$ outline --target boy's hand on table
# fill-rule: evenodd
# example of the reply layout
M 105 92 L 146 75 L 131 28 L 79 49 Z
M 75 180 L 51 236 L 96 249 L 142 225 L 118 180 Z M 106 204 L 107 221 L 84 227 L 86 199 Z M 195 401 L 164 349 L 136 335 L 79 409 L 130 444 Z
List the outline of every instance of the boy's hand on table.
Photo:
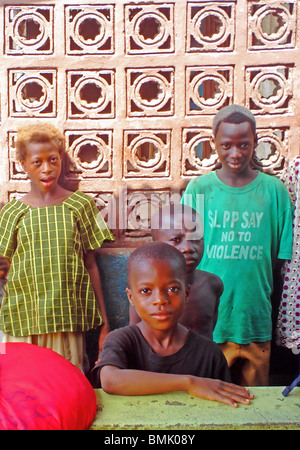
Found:
M 244 387 L 218 380 L 206 378 L 191 377 L 191 386 L 189 390 L 188 389 L 189 394 L 202 398 L 222 402 L 229 405 L 233 407 L 237 407 L 239 405 L 236 403 L 248 404 L 251 402 L 249 401 L 255 397 L 251 394 L 250 394 L 248 389 Z
M 127 395 L 144 395 L 157 394 L 175 391 L 185 391 L 191 395 L 205 399 L 218 401 L 229 405 L 233 407 L 237 407 L 237 403 L 241 403 L 248 405 L 254 396 L 250 394 L 247 388 L 215 379 L 203 378 L 187 375 L 150 372 L 141 370 L 121 369 L 111 365 L 106 365 L 102 367 L 100 374 L 101 385 L 104 391 L 110 394 Z

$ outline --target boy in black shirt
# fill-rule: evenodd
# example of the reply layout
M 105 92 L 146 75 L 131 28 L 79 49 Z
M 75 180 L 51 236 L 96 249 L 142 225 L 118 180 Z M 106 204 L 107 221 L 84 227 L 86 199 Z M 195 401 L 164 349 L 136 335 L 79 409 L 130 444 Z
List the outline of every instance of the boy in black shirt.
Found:
M 112 331 L 105 340 L 102 353 L 94 369 L 94 374 L 105 391 L 112 394 L 127 395 L 144 395 L 175 391 L 185 391 L 192 395 L 207 399 L 219 401 L 236 407 L 238 402 L 248 404 L 253 397 L 246 388 L 229 383 L 230 378 L 229 371 L 225 358 L 216 344 L 181 325 L 178 320 L 183 311 L 188 292 L 186 280 L 186 265 L 184 257 L 178 250 L 166 243 L 152 242 L 136 249 L 131 255 L 128 262 L 128 284 L 127 293 L 130 304 L 135 307 L 141 320 L 137 325 L 132 325 Z
M 189 292 L 183 313 L 179 320 L 181 324 L 210 339 L 213 340 L 213 331 L 217 320 L 218 312 L 219 299 L 223 292 L 223 284 L 221 279 L 216 275 L 203 270 L 197 269 L 203 255 L 204 246 L 203 237 L 203 228 L 200 216 L 196 211 L 187 205 L 171 202 L 158 209 L 151 219 L 151 230 L 153 241 L 165 242 L 179 250 L 184 256 L 186 261 L 187 281 L 189 285 Z M 130 319 L 130 323 L 138 323 L 140 319 L 136 313 L 136 309 L 130 306 L 129 315 Z

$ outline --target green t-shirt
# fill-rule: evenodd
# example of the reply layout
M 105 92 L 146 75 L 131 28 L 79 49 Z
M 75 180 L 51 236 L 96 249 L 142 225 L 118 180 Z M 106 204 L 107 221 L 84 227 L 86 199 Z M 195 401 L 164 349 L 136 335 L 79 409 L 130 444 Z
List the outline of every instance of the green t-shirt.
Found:
M 271 339 L 272 328 L 270 299 L 273 286 L 272 266 L 276 259 L 290 259 L 292 244 L 292 225 L 293 209 L 287 190 L 281 181 L 275 177 L 258 172 L 257 177 L 249 184 L 240 188 L 228 186 L 219 179 L 216 172 L 197 177 L 189 183 L 181 201 L 197 210 L 203 219 L 205 252 L 198 268 L 218 275 L 224 283 L 224 292 L 220 300 L 218 319 L 213 336 L 216 343 L 233 342 L 244 344 L 255 342 L 265 342 Z

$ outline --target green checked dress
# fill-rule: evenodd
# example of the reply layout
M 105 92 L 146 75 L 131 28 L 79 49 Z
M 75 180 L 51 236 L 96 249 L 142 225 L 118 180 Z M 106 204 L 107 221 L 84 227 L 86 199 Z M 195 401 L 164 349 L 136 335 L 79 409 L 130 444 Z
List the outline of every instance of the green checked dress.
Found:
M 84 265 L 84 252 L 99 248 L 105 239 L 113 239 L 93 199 L 87 194 L 77 191 L 59 205 L 40 207 L 32 207 L 14 199 L 3 207 L 0 214 L 0 255 L 9 259 L 11 263 L 6 289 L 7 293 L 3 298 L 0 310 L 0 329 L 11 336 L 23 336 L 62 332 L 86 331 L 101 324 L 102 320 L 95 298 L 89 275 Z

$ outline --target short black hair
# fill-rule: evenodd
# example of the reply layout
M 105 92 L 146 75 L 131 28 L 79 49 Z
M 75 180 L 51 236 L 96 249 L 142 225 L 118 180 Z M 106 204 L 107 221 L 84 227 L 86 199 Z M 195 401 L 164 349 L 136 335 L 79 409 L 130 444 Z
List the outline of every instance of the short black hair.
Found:
M 176 266 L 176 270 L 183 275 L 184 280 L 186 280 L 186 262 L 184 257 L 179 250 L 172 246 L 166 243 L 160 242 L 152 242 L 142 245 L 134 250 L 130 255 L 128 261 L 128 286 L 130 286 L 130 275 L 134 269 L 136 267 L 142 264 L 146 260 L 158 260 L 169 261 L 171 264 Z
M 195 228 L 188 231 L 192 232 L 201 231 L 201 235 L 203 238 L 203 227 L 201 218 L 197 211 L 188 205 L 182 203 L 176 202 L 171 201 L 171 202 L 159 206 L 159 207 L 156 211 L 151 218 L 151 234 L 154 241 L 157 239 L 157 232 L 163 230 L 163 218 L 165 217 L 169 219 L 169 222 L 167 222 L 167 229 L 174 229 L 174 225 L 171 220 L 178 216 L 183 217 L 188 214 L 192 220 L 195 224 Z
M 223 108 L 218 112 L 214 118 L 212 128 L 214 137 L 216 137 L 219 127 L 222 122 L 229 123 L 239 124 L 245 122 L 249 122 L 253 133 L 254 138 L 256 135 L 256 121 L 254 116 L 249 109 L 243 106 L 235 104 L 233 104 Z

